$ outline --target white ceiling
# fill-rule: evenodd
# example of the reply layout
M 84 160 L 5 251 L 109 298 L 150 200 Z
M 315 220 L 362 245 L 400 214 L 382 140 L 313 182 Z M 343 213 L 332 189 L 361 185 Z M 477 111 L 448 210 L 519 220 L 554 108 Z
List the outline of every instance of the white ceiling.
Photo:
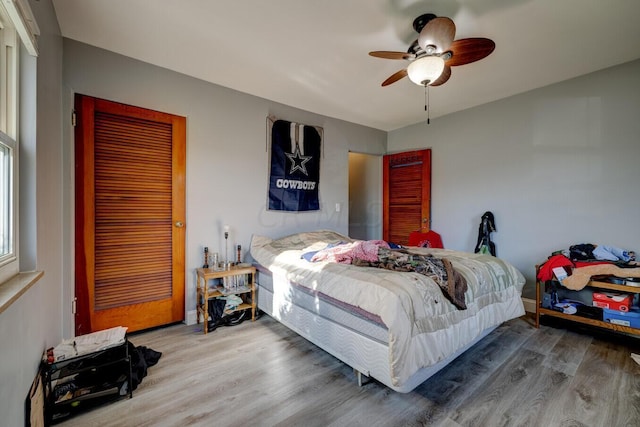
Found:
M 412 28 L 413 19 L 425 12 L 452 18 L 457 26 L 456 39 L 468 37 L 486 37 L 495 41 L 496 49 L 490 56 L 478 62 L 454 68 L 451 79 L 444 85 L 430 89 L 431 119 L 447 114 L 640 58 L 640 0 L 257 0 L 53 0 L 63 36 L 243 92 L 320 114 L 384 130 L 391 130 L 425 120 L 424 90 L 406 78 L 384 88 L 380 83 L 399 69 L 406 67 L 407 62 L 374 58 L 367 54 L 373 50 L 405 51 L 417 35 Z

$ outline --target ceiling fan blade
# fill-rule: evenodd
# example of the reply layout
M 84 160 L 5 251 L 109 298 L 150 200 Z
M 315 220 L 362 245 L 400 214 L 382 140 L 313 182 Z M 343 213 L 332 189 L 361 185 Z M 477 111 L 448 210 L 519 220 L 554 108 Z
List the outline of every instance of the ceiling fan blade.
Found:
M 492 40 L 485 38 L 465 38 L 453 42 L 449 50 L 452 52 L 451 58 L 445 61 L 446 65 L 451 66 L 458 66 L 470 63 L 483 59 L 493 52 L 495 48 L 495 44 Z
M 421 31 L 418 38 L 418 45 L 429 55 L 435 53 L 441 53 L 447 51 L 451 45 L 455 36 L 456 28 L 454 23 L 450 18 L 444 17 L 436 17 L 428 22 Z M 429 47 L 434 45 L 435 49 Z
M 368 53 L 369 55 L 375 57 L 386 59 L 395 59 L 400 60 L 404 59 L 406 60 L 415 59 L 416 55 L 411 53 L 404 52 L 386 51 L 373 51 Z
M 451 76 L 451 69 L 449 66 L 445 65 L 442 73 L 438 79 L 429 85 L 432 86 L 439 86 L 447 82 Z
M 381 86 L 387 86 L 407 76 L 407 69 L 403 69 L 393 74 L 384 81 Z

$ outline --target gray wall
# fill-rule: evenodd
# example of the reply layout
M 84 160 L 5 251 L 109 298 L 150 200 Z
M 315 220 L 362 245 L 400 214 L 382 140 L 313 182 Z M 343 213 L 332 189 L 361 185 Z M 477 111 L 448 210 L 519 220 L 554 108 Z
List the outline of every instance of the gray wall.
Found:
M 488 209 L 495 214 L 497 230 L 492 236 L 500 256 L 510 261 L 526 275 L 528 282 L 525 293 L 530 296 L 535 274 L 534 265 L 543 261 L 555 250 L 577 243 L 605 244 L 640 251 L 640 229 L 637 225 L 640 205 L 640 60 L 598 72 L 447 116 L 431 120 L 431 125 L 420 124 L 389 132 L 387 149 L 391 152 L 427 147 L 432 147 L 432 228 L 442 235 L 445 247 L 469 251 L 474 249 L 481 215 Z
M 36 269 L 45 271 L 45 276 L 0 315 L 0 426 L 24 426 L 24 403 L 32 381 L 36 374 L 43 350 L 58 343 L 62 336 L 62 312 L 71 308 L 62 302 L 62 280 L 63 253 L 61 243 L 63 234 L 62 173 L 61 92 L 62 58 L 62 40 L 52 4 L 48 0 L 30 2 L 41 31 L 38 41 L 40 54 L 37 60 L 22 51 L 21 65 L 22 69 L 21 92 L 29 94 L 21 105 L 20 142 L 20 253 L 22 270 Z M 37 105 L 33 101 L 37 96 Z
M 221 231 L 226 223 L 230 226 L 229 251 L 232 257 L 232 245 L 241 244 L 245 254 L 248 249 L 252 233 L 278 237 L 297 231 L 326 228 L 348 233 L 348 151 L 381 154 L 386 150 L 387 133 L 289 107 L 212 84 L 71 40 L 64 39 L 64 56 L 65 111 L 70 111 L 73 93 L 79 93 L 187 117 L 187 237 L 186 241 L 187 275 L 186 310 L 193 312 L 195 308 L 195 268 L 201 266 L 203 246 L 208 246 L 213 251 L 224 253 L 224 239 Z M 268 155 L 266 148 L 266 120 L 269 116 L 324 127 L 324 145 L 321 163 L 320 194 L 321 211 L 308 213 L 285 213 L 266 210 Z M 65 124 L 65 146 L 72 147 L 72 131 Z M 63 161 L 67 168 L 72 169 L 72 157 L 70 152 Z M 70 186 L 64 205 L 71 205 L 73 200 Z M 68 300 L 72 297 L 71 280 L 67 280 Z M 65 331 L 71 331 L 72 321 L 69 315 Z M 65 239 L 72 239 L 70 226 L 66 231 Z M 336 202 L 341 205 L 340 212 L 336 212 Z M 73 271 L 68 256 L 69 271 Z

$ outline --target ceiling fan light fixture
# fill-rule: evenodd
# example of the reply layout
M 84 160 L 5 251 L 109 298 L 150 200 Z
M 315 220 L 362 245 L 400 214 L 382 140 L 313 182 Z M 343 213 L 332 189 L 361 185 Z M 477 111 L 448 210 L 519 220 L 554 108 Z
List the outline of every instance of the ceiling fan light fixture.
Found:
M 427 55 L 431 55 L 435 54 L 437 49 L 436 46 L 429 44 L 424 47 L 424 50 Z
M 456 27 L 454 22 L 448 17 L 438 17 L 433 14 L 424 14 L 414 20 L 414 28 L 418 33 L 418 39 L 413 42 L 406 52 L 374 51 L 368 54 L 380 58 L 409 61 L 408 67 L 397 71 L 381 83 L 383 87 L 394 83 L 407 76 L 414 83 L 425 88 L 425 94 L 429 86 L 440 86 L 447 82 L 451 76 L 451 67 L 463 65 L 478 61 L 490 55 L 495 50 L 495 44 L 492 40 L 481 37 L 466 38 L 455 40 Z
M 425 57 L 419 58 L 409 64 L 407 71 L 409 79 L 416 84 L 422 86 L 426 86 L 438 79 L 444 70 L 445 62 L 440 56 L 426 56 Z

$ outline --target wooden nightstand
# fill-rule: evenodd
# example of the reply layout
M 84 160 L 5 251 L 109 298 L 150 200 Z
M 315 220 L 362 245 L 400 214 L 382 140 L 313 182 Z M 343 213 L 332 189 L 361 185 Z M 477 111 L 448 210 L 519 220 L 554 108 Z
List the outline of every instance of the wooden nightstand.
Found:
M 197 276 L 197 291 L 196 295 L 197 315 L 197 323 L 199 324 L 202 315 L 204 327 L 204 333 L 207 334 L 208 330 L 208 300 L 212 298 L 216 298 L 229 295 L 237 295 L 244 301 L 233 310 L 229 311 L 225 311 L 225 314 L 246 310 L 251 310 L 251 320 L 255 321 L 257 302 L 255 292 L 256 268 L 249 265 L 249 267 L 233 267 L 228 270 L 216 270 L 209 268 L 199 268 L 196 270 Z M 209 284 L 210 279 L 213 283 Z

